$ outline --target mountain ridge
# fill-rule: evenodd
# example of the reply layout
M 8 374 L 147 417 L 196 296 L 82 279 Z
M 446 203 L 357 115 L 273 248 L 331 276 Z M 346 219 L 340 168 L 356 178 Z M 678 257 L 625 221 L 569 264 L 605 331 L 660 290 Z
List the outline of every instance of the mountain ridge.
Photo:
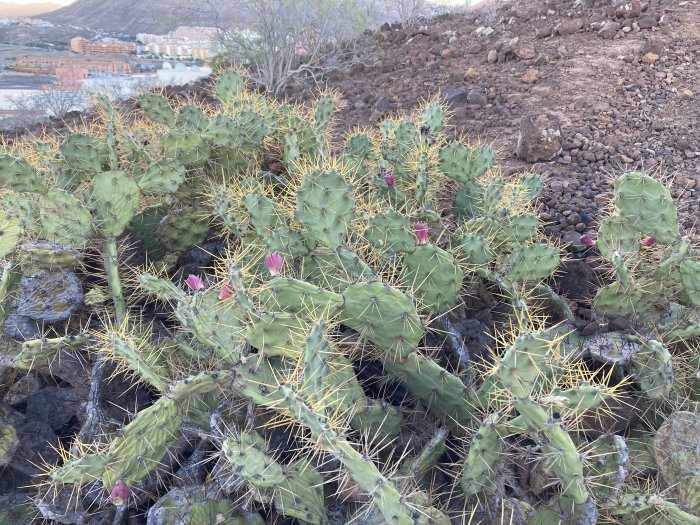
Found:
M 134 36 L 138 33 L 165 33 L 182 25 L 196 26 L 212 24 L 212 18 L 206 15 L 198 15 L 192 10 L 184 11 L 177 0 L 170 0 L 154 2 L 144 2 L 140 0 L 114 0 L 105 2 L 104 0 L 77 0 L 76 2 L 46 14 L 40 17 L 55 24 L 85 27 L 106 31 L 122 33 Z
M 50 2 L 44 2 L 29 4 L 21 4 L 13 2 L 0 2 L 0 12 L 2 15 L 0 18 L 5 17 L 13 18 L 20 17 L 33 17 L 40 14 L 43 14 L 57 10 L 63 7 L 61 4 Z

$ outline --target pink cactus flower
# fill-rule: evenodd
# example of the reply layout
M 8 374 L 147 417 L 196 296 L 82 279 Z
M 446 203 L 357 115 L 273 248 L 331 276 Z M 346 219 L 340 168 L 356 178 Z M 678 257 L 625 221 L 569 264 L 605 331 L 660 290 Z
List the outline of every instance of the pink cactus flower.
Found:
M 275 252 L 266 256 L 265 261 L 266 265 L 272 276 L 277 276 L 280 272 L 283 264 L 283 260 L 282 255 L 277 252 Z
M 395 183 L 395 179 L 393 175 L 390 173 L 385 173 L 384 176 L 384 180 L 387 185 L 389 189 L 392 189 Z
M 596 243 L 595 242 L 589 235 L 585 234 L 581 236 L 579 240 L 580 243 L 586 246 L 592 246 Z
M 655 238 L 653 237 L 647 237 L 641 240 L 641 245 L 645 247 L 650 247 L 654 246 L 657 242 Z
M 191 273 L 185 281 L 189 288 L 195 291 L 201 290 L 205 288 L 204 284 L 201 278 Z
M 224 300 L 229 298 L 233 296 L 234 292 L 232 285 L 229 279 L 227 277 L 223 282 L 220 290 L 218 296 L 218 300 Z
M 117 480 L 115 485 L 112 489 L 109 496 L 110 500 L 114 505 L 119 506 L 123 504 L 127 501 L 131 494 L 131 490 L 128 485 L 121 480 Z
M 417 240 L 417 244 L 422 245 L 427 244 L 428 240 L 428 225 L 424 223 L 415 223 L 414 226 L 414 233 Z

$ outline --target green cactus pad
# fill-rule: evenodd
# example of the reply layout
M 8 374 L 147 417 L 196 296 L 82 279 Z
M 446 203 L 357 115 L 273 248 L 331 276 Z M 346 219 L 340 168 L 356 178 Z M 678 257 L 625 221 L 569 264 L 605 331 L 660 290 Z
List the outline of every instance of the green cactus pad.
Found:
M 73 195 L 60 189 L 52 188 L 47 194 L 40 197 L 38 202 L 39 210 L 39 219 L 41 226 L 40 237 L 50 242 L 77 247 L 85 246 L 90 240 L 94 232 L 91 215 L 88 209 L 84 207 L 80 200 Z
M 691 304 L 695 306 L 700 306 L 700 261 L 686 259 L 682 261 L 680 268 L 681 283 L 683 287 L 683 290 L 687 295 Z
M 453 255 L 435 245 L 430 244 L 419 246 L 404 258 L 403 265 L 399 278 L 402 285 L 413 293 L 421 306 L 421 313 L 434 316 L 443 313 L 454 305 L 458 299 L 464 274 L 454 259 Z
M 367 399 L 367 403 L 363 406 L 356 404 L 350 407 L 354 412 L 350 423 L 353 429 L 359 432 L 373 436 L 391 437 L 399 435 L 404 421 L 403 417 L 400 411 L 386 402 Z
M 266 310 L 283 310 L 302 315 L 306 318 L 317 319 L 330 319 L 335 315 L 343 304 L 343 296 L 303 281 L 291 278 L 276 278 L 269 283 L 260 295 L 260 299 Z
M 463 253 L 465 254 L 467 263 L 473 265 L 483 265 L 488 263 L 494 258 L 495 254 L 487 242 L 480 236 L 470 232 L 466 232 L 462 235 L 460 247 Z
M 498 377 L 502 385 L 517 399 L 524 399 L 530 396 L 539 377 L 544 374 L 550 355 L 552 342 L 545 332 L 534 332 L 519 336 L 507 350 L 498 366 Z
M 72 269 L 79 265 L 83 258 L 83 254 L 74 248 L 41 241 L 33 241 L 22 244 L 18 246 L 18 255 L 25 272 L 29 269 Z
M 348 138 L 345 145 L 345 154 L 363 160 L 367 159 L 370 160 L 376 158 L 377 154 L 374 144 L 369 136 L 364 133 L 355 133 Z
M 444 130 L 445 126 L 445 111 L 441 105 L 433 102 L 426 105 L 423 109 L 422 114 L 423 120 L 422 124 L 429 129 L 431 135 L 435 136 Z
M 393 210 L 391 210 L 372 217 L 367 228 L 364 233 L 365 238 L 371 243 L 373 247 L 379 250 L 391 252 L 412 252 L 416 246 L 415 237 L 413 233 L 411 224 L 405 216 Z
M 614 215 L 603 220 L 598 230 L 597 247 L 602 256 L 608 259 L 612 259 L 614 252 L 625 258 L 637 255 L 640 251 L 641 234 L 630 227 L 627 221 L 622 216 Z
M 471 163 L 471 150 L 466 146 L 458 142 L 450 142 L 441 148 L 440 153 L 440 168 L 443 174 L 459 182 L 465 183 L 475 178 Z
M 178 403 L 166 397 L 162 397 L 151 406 L 139 412 L 136 416 L 111 443 L 108 452 L 109 460 L 102 477 L 104 487 L 114 487 L 118 479 L 129 485 L 139 481 L 150 472 L 159 466 L 169 447 L 177 440 L 179 431 L 183 420 Z
M 337 293 L 342 293 L 349 283 L 374 280 L 376 277 L 372 269 L 355 253 L 342 247 L 332 250 L 320 246 L 303 258 L 300 271 L 301 278 L 326 289 L 329 289 Z
M 340 322 L 355 330 L 368 339 L 382 350 L 389 353 L 393 357 L 404 357 L 411 353 L 420 341 L 424 333 L 424 329 L 413 303 L 409 298 L 397 290 L 381 283 L 359 283 L 349 286 L 343 294 L 345 301 L 345 306 L 340 315 Z
M 66 165 L 73 171 L 90 176 L 103 170 L 109 163 L 109 149 L 106 142 L 90 135 L 80 134 L 74 133 L 65 138 L 60 147 L 60 152 Z
M 39 174 L 26 160 L 5 155 L 0 155 L 0 185 L 15 192 L 30 192 L 45 193 L 49 190 L 43 183 Z
M 644 393 L 651 399 L 660 399 L 669 395 L 673 386 L 673 366 L 671 354 L 663 344 L 657 341 L 651 340 L 642 344 L 632 357 L 632 364 L 640 379 L 640 385 Z
M 129 228 L 135 237 L 140 240 L 148 256 L 149 260 L 153 261 L 157 261 L 164 257 L 167 252 L 165 248 L 161 243 L 157 233 L 158 226 L 163 218 L 168 214 L 170 207 L 166 204 L 159 203 L 142 209 L 129 223 Z
M 323 131 L 327 129 L 331 122 L 336 108 L 335 100 L 332 94 L 323 94 L 316 101 L 313 117 L 315 129 L 319 131 Z
M 382 359 L 385 370 L 397 379 L 414 395 L 419 398 L 430 412 L 452 426 L 466 425 L 472 419 L 470 399 L 467 393 L 467 389 L 461 379 L 438 365 L 435 361 L 415 352 L 413 352 L 403 358 L 391 359 L 386 358 Z
M 22 234 L 22 228 L 18 219 L 11 216 L 3 210 L 0 210 L 0 259 L 5 257 L 13 251 Z
M 115 238 L 121 235 L 134 216 L 140 204 L 140 190 L 135 181 L 124 172 L 111 171 L 101 173 L 92 178 L 90 199 L 93 204 L 100 231 L 108 238 Z
M 65 462 L 62 466 L 53 470 L 50 474 L 50 479 L 55 482 L 67 485 L 69 484 L 82 485 L 94 482 L 102 476 L 109 460 L 109 456 L 104 454 L 87 454 L 79 458 Z
M 630 227 L 642 234 L 654 237 L 657 241 L 669 244 L 673 243 L 679 235 L 679 230 L 677 210 L 669 191 L 664 185 L 645 173 L 631 172 L 622 176 L 615 181 L 615 192 L 613 202 L 619 213 L 627 222 Z
M 211 151 L 204 139 L 199 133 L 174 129 L 167 133 L 162 139 L 161 143 L 163 156 L 167 159 L 175 160 L 186 166 L 195 167 L 199 167 L 205 164 L 211 155 Z
M 148 511 L 148 525 L 264 525 L 264 521 L 258 513 L 239 514 L 237 504 L 230 500 L 222 497 L 218 487 L 205 485 L 188 485 L 183 487 L 176 487 L 172 489 L 159 499 Z
M 307 323 L 295 315 L 286 312 L 266 313 L 262 314 L 247 326 L 245 335 L 248 342 L 252 347 L 257 348 L 262 355 L 269 356 L 286 356 L 297 360 L 302 355 L 307 329 Z
M 331 248 L 339 247 L 343 242 L 354 214 L 355 206 L 355 199 L 353 195 L 353 186 L 348 183 L 334 170 L 318 170 L 305 176 L 302 185 L 297 193 L 296 204 L 296 218 L 302 222 L 311 238 Z
M 191 131 L 202 132 L 206 129 L 209 123 L 208 119 L 204 112 L 197 106 L 191 104 L 189 105 L 181 106 L 178 110 L 176 120 L 177 126 Z
M 152 162 L 146 170 L 136 181 L 141 191 L 147 193 L 154 193 L 158 194 L 175 193 L 185 181 L 185 168 L 177 162 L 166 160 L 162 160 L 159 162 Z
M 209 228 L 208 221 L 196 207 L 187 207 L 172 211 L 161 220 L 158 226 L 157 233 L 161 244 L 169 251 L 181 251 L 200 244 L 206 239 Z
M 496 240 L 500 242 L 508 242 L 523 243 L 530 240 L 537 235 L 539 224 L 539 218 L 534 213 L 523 213 L 525 214 L 515 215 L 509 218 L 509 224 L 504 228 L 497 231 Z
M 630 315 L 645 311 L 662 298 L 664 291 L 662 283 L 649 282 L 641 279 L 635 282 L 633 286 L 625 286 L 619 282 L 615 282 L 603 288 L 599 289 L 593 301 L 594 305 L 595 311 L 604 316 L 611 317 Z
M 541 176 L 536 174 L 530 173 L 524 175 L 520 182 L 520 191 L 519 193 L 525 197 L 526 201 L 530 202 L 535 200 L 542 194 L 544 187 Z
M 34 231 L 38 229 L 37 219 L 38 213 L 38 208 L 35 200 L 30 195 L 8 192 L 3 195 L 0 201 L 0 208 L 10 216 L 18 220 L 22 229 L 26 231 Z
M 273 494 L 273 504 L 283 515 L 297 518 L 312 525 L 326 525 L 330 523 L 326 513 L 326 503 L 323 491 L 324 480 L 317 470 L 306 460 L 302 459 L 287 465 L 285 480 Z
M 470 220 L 480 213 L 482 205 L 483 187 L 477 180 L 470 180 L 462 183 L 456 195 L 453 210 L 458 220 Z
M 305 243 L 300 233 L 285 226 L 281 226 L 271 232 L 267 241 L 267 248 L 270 253 L 278 252 L 284 256 L 294 258 L 304 256 L 309 253 L 309 249 Z
M 503 461 L 503 442 L 497 430 L 497 426 L 501 416 L 497 414 L 492 414 L 486 417 L 472 439 L 472 443 L 464 463 L 460 482 L 463 492 L 469 497 L 479 494 L 488 495 L 494 494 L 498 487 L 500 465 Z
M 175 114 L 170 105 L 169 101 L 163 96 L 153 93 L 148 93 L 141 96 L 138 101 L 139 105 L 147 117 L 155 122 L 160 123 L 172 128 L 175 124 Z
M 257 193 L 247 193 L 244 198 L 244 205 L 249 215 L 251 224 L 255 230 L 256 235 L 263 239 L 268 239 L 271 231 L 278 226 L 280 219 L 277 215 L 275 203 L 267 196 Z
M 285 475 L 281 466 L 268 454 L 266 441 L 256 432 L 252 431 L 243 433 L 224 439 L 221 448 L 223 458 L 230 464 L 236 475 L 244 477 L 249 483 L 259 488 L 269 488 L 281 484 L 285 479 Z
M 560 260 L 559 251 L 556 247 L 546 244 L 534 244 L 520 247 L 513 255 L 512 266 L 508 275 L 509 279 L 515 281 L 533 281 L 545 279 L 551 275 L 556 270 L 559 265 Z
M 238 73 L 234 71 L 227 71 L 219 76 L 216 81 L 216 96 L 224 104 L 231 104 L 245 91 L 245 79 Z

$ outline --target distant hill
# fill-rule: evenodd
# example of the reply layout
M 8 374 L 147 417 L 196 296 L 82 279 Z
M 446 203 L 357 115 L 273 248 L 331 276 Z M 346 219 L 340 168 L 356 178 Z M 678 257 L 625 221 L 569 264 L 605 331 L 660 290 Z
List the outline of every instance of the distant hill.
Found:
M 190 10 L 175 8 L 183 3 L 176 0 L 157 0 L 153 1 L 135 0 L 78 0 L 71 4 L 46 14 L 40 18 L 57 24 L 70 25 L 134 35 L 141 32 L 156 33 L 164 33 L 183 25 L 195 26 L 200 25 L 211 25 L 211 19 L 206 16 L 198 16 Z
M 62 7 L 60 4 L 49 2 L 42 2 L 30 4 L 21 4 L 9 2 L 0 2 L 0 18 L 9 17 L 7 18 L 26 17 L 31 17 L 36 15 L 54 11 Z

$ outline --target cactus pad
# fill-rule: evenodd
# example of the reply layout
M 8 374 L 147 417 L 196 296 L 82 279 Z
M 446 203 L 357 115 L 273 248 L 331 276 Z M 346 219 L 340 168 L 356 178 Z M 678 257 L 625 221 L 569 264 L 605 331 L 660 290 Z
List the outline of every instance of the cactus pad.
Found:
M 175 210 L 166 215 L 159 223 L 157 231 L 160 242 L 168 251 L 181 251 L 202 243 L 206 238 L 209 228 L 208 222 L 198 209 L 194 207 L 187 207 Z
M 404 258 L 402 270 L 399 278 L 402 284 L 414 294 L 421 307 L 421 313 L 434 316 L 443 313 L 457 302 L 464 274 L 457 264 L 452 254 L 434 245 L 423 245 L 418 247 Z
M 308 234 L 311 238 L 331 248 L 339 247 L 343 242 L 354 214 L 355 206 L 355 199 L 353 195 L 353 186 L 349 184 L 334 170 L 318 170 L 305 176 L 302 185 L 297 193 L 297 200 L 296 217 L 307 228 Z
M 630 172 L 617 179 L 615 183 L 615 193 L 613 202 L 620 214 L 632 228 L 642 234 L 653 237 L 661 242 L 670 244 L 674 242 L 679 234 L 677 210 L 669 191 L 664 185 L 645 173 Z
M 416 347 L 423 335 L 424 329 L 413 303 L 409 298 L 393 288 L 376 283 L 359 283 L 349 286 L 343 294 L 345 301 L 345 306 L 339 318 L 342 323 L 355 330 L 368 339 L 382 350 L 396 357 L 407 356 Z
M 75 196 L 62 190 L 53 188 L 46 195 L 42 195 L 39 200 L 39 219 L 41 226 L 40 236 L 46 240 L 57 244 L 81 247 L 87 244 L 94 233 L 91 214 Z
M 0 185 L 15 192 L 32 192 L 45 193 L 48 189 L 43 183 L 39 174 L 26 160 L 12 157 L 8 155 L 0 155 Z
M 98 227 L 105 236 L 113 239 L 121 235 L 137 211 L 140 201 L 140 190 L 135 181 L 124 172 L 111 171 L 101 173 L 92 178 L 91 190 L 90 196 L 98 222 Z

